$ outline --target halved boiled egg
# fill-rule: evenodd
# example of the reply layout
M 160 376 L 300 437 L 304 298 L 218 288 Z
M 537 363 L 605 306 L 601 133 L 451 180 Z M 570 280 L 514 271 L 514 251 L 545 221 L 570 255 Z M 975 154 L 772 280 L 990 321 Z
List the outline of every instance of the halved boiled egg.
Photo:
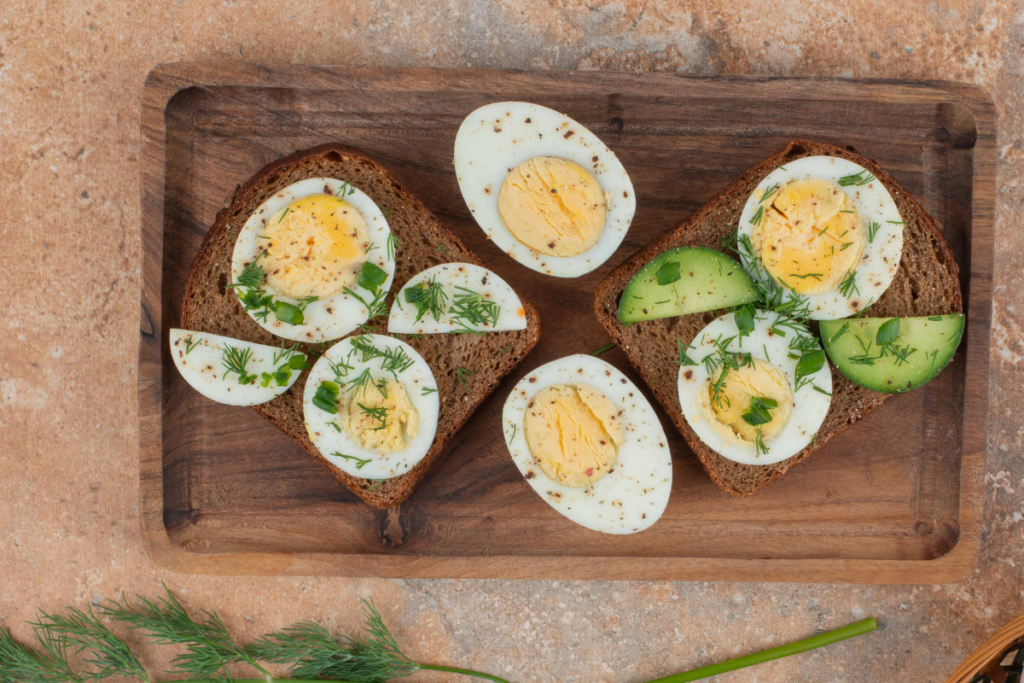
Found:
M 540 105 L 521 102 L 498 102 L 477 109 L 464 120 L 457 134 L 454 151 L 456 175 L 463 196 L 477 223 L 497 246 L 524 265 L 536 271 L 558 277 L 576 278 L 599 267 L 617 250 L 629 228 L 635 212 L 635 198 L 630 178 L 614 153 L 587 128 L 564 115 Z
M 838 319 L 854 315 L 879 299 L 891 283 L 899 265 L 903 242 L 903 220 L 895 203 L 885 186 L 866 169 L 851 161 L 837 157 L 813 156 L 795 160 L 774 170 L 761 181 L 744 206 L 737 232 L 737 250 L 747 270 L 757 279 L 783 289 L 785 298 L 796 295 L 806 307 L 806 317 L 818 320 Z
M 832 387 L 830 369 L 824 353 L 808 329 L 800 323 L 769 311 L 756 311 L 742 327 L 737 324 L 736 313 L 725 314 L 708 324 L 685 351 L 678 377 L 678 395 L 684 417 L 702 442 L 725 458 L 749 465 L 767 465 L 782 461 L 798 453 L 813 441 L 829 409 Z
M 311 369 L 306 382 L 303 400 L 305 424 L 310 439 L 326 459 L 348 474 L 369 479 L 386 479 L 404 474 L 422 460 L 433 443 L 439 415 L 439 402 L 436 383 L 429 365 L 411 346 L 397 339 L 382 335 L 364 334 L 345 339 L 329 348 Z
M 469 263 L 445 263 L 420 272 L 409 280 L 396 297 L 390 312 L 388 331 L 392 333 L 421 334 L 504 331 L 525 329 L 527 322 L 522 302 L 511 287 L 499 276 L 488 269 Z
M 627 534 L 642 531 L 658 521 L 667 505 L 672 485 L 672 464 L 665 433 L 650 404 L 632 382 L 615 367 L 590 355 L 572 355 L 546 364 L 532 371 L 516 385 L 506 400 L 503 412 L 503 428 L 506 444 L 519 471 L 538 495 L 568 519 L 589 529 L 611 534 Z
M 170 351 L 175 365 L 184 379 L 201 394 L 220 403 L 241 406 L 264 403 L 286 392 L 295 382 L 307 364 L 305 355 L 293 349 L 268 346 L 208 333 L 172 328 L 169 333 Z
M 285 187 L 259 206 L 242 227 L 232 255 L 232 284 L 246 313 L 265 329 L 286 339 L 315 343 L 340 338 L 380 312 L 393 280 L 395 265 L 394 239 L 384 215 L 372 199 L 349 183 L 331 178 L 308 178 Z

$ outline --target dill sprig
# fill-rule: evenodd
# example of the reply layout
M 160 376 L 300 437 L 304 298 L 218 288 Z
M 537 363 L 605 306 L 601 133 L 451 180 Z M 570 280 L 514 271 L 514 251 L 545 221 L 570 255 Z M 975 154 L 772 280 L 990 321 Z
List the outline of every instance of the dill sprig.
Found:
M 755 450 L 756 454 L 763 454 L 767 455 L 769 451 L 763 440 L 763 428 L 759 426 L 756 430 L 755 445 Z
M 472 676 L 498 683 L 509 683 L 504 679 L 474 670 L 415 662 L 404 654 L 371 601 L 362 601 L 366 622 L 359 636 L 336 639 L 321 625 L 307 620 L 263 636 L 247 647 L 236 642 L 216 612 L 202 611 L 198 619 L 194 619 L 165 585 L 166 596 L 154 601 L 137 595 L 133 604 L 126 597 L 98 606 L 102 616 L 149 634 L 154 644 L 184 646 L 186 651 L 173 659 L 174 672 L 186 676 L 191 683 L 263 683 L 310 683 L 313 679 L 329 683 L 380 683 L 424 670 Z M 57 616 L 42 613 L 32 626 L 39 641 L 39 650 L 15 640 L 9 630 L 0 626 L 0 683 L 93 683 L 116 675 L 149 683 L 149 676 L 125 642 L 112 633 L 93 612 L 70 609 L 67 615 Z M 244 662 L 260 672 L 260 678 L 231 678 L 227 666 Z M 260 663 L 287 665 L 289 678 L 272 677 Z M 92 670 L 77 671 L 69 664 L 69 653 L 85 653 L 83 663 Z
M 462 386 L 464 390 L 468 390 L 469 378 L 473 377 L 477 373 L 474 371 L 460 366 L 455 368 L 456 378 Z
M 252 384 L 257 379 L 256 375 L 247 373 L 246 367 L 253 355 L 251 348 L 242 349 L 228 345 L 224 345 L 222 356 L 222 365 L 226 369 L 222 379 L 226 380 L 229 374 L 234 373 L 238 375 L 238 383 L 242 385 Z
M 199 620 L 192 618 L 171 591 L 165 587 L 166 596 L 154 601 L 137 595 L 135 604 L 131 604 L 125 595 L 120 600 L 101 604 L 99 609 L 102 614 L 133 629 L 148 633 L 158 645 L 185 645 L 185 652 L 173 658 L 174 671 L 192 679 L 206 679 L 229 680 L 228 665 L 239 662 L 247 663 L 271 680 L 271 676 L 244 647 L 235 642 L 217 613 L 203 610 Z
M 362 403 L 357 403 L 358 407 L 366 414 L 380 423 L 379 426 L 375 427 L 372 431 L 378 431 L 388 427 L 387 418 L 388 408 L 384 406 L 378 407 L 369 407 Z
M 881 224 L 872 220 L 868 225 L 868 230 L 869 242 L 873 242 L 874 239 L 878 232 L 881 228 Z
M 372 459 L 362 459 L 355 456 L 345 454 L 335 451 L 331 455 L 347 460 L 354 461 L 357 470 L 361 470 L 365 465 L 370 463 Z
M 857 174 L 844 176 L 837 181 L 840 186 L 861 186 L 866 185 L 875 180 L 875 177 L 866 170 L 863 170 Z
M 335 640 L 323 626 L 311 621 L 301 622 L 262 637 L 249 648 L 259 660 L 291 666 L 289 674 L 297 679 L 329 679 L 351 683 L 376 683 L 394 678 L 406 677 L 419 670 L 429 670 L 473 676 L 499 683 L 508 683 L 503 679 L 473 670 L 416 663 L 403 653 L 371 601 L 363 601 L 363 607 L 366 623 L 361 637 Z
M 687 349 L 692 349 L 692 346 L 688 345 L 684 345 L 681 339 L 677 338 L 678 352 L 678 358 L 673 362 L 681 366 L 694 366 L 698 364 L 687 354 Z
M 387 256 L 390 261 L 395 261 L 397 252 L 401 247 L 401 240 L 393 233 L 389 232 L 386 241 L 386 248 Z
M 451 321 L 460 327 L 459 332 L 474 332 L 473 326 L 478 327 L 495 327 L 500 313 L 500 306 L 495 302 L 474 291 L 456 285 L 456 292 L 449 310 Z
M 51 657 L 60 658 L 69 651 L 84 655 L 83 662 L 93 668 L 90 672 L 77 672 L 74 680 L 96 681 L 112 676 L 136 676 L 146 681 L 150 680 L 142 665 L 126 644 L 115 635 L 110 630 L 90 609 L 86 612 L 72 607 L 66 615 L 54 615 L 41 611 L 36 621 L 30 624 L 47 654 Z M 0 661 L 0 671 L 4 667 Z
M 248 264 L 244 267 L 235 282 L 228 284 L 227 287 L 232 288 L 240 288 L 257 289 L 263 287 L 266 283 L 266 274 L 263 266 L 259 262 L 268 252 L 262 251 Z
M 848 271 L 839 285 L 839 291 L 845 298 L 849 299 L 853 293 L 860 294 L 859 289 L 855 281 L 856 273 L 856 269 Z
M 406 288 L 405 293 L 406 302 L 411 304 L 416 308 L 417 314 L 415 322 L 419 322 L 428 313 L 438 322 L 446 310 L 448 296 L 443 287 L 435 278 L 431 277 L 427 282 Z
M 67 656 L 67 648 L 59 641 L 44 640 L 45 636 L 37 632 L 43 647 L 43 651 L 35 650 L 15 640 L 8 629 L 0 627 L 0 683 L 78 683 L 85 680 L 71 669 Z

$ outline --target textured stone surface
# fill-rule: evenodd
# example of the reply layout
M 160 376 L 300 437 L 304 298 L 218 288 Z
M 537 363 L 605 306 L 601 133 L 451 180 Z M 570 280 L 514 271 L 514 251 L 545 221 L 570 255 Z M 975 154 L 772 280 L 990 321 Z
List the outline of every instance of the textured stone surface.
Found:
M 188 0 L 157 2 L 0 0 L 0 299 L 6 308 L 0 319 L 0 622 L 22 637 L 35 607 L 53 610 L 126 591 L 155 592 L 163 579 L 192 605 L 217 607 L 231 626 L 247 637 L 301 618 L 319 618 L 338 631 L 352 631 L 359 621 L 356 597 L 374 596 L 399 638 L 416 657 L 487 669 L 518 681 L 637 681 L 797 638 L 870 615 L 880 615 L 882 631 L 829 649 L 720 678 L 724 681 L 942 680 L 992 630 L 1024 609 L 1024 316 L 1024 251 L 1015 248 L 1024 216 L 1024 6 L 1010 0 L 923 3 L 789 0 L 746 2 L 581 2 L 463 1 L 399 3 L 394 0 L 289 3 Z M 974 579 L 954 586 L 880 587 L 682 583 L 395 581 L 333 579 L 192 577 L 159 572 L 146 557 L 138 530 L 135 373 L 139 290 L 139 97 L 145 73 L 160 61 L 205 59 L 404 66 L 413 65 L 676 71 L 692 73 L 955 79 L 981 84 L 995 97 L 999 118 L 995 315 L 984 543 Z M 159 668 L 167 659 L 146 648 L 146 661 Z

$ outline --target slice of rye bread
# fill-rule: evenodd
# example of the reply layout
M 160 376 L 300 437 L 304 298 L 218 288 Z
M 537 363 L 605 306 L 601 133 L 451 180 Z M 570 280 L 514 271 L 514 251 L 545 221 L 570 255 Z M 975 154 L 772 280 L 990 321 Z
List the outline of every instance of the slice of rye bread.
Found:
M 360 152 L 334 143 L 294 153 L 263 168 L 247 183 L 237 188 L 229 206 L 218 214 L 193 263 L 187 281 L 181 316 L 181 327 L 276 346 L 283 342 L 251 320 L 228 285 L 234 244 L 239 231 L 252 212 L 273 193 L 293 183 L 311 177 L 328 177 L 348 181 L 375 201 L 386 213 L 391 232 L 399 238 L 394 282 L 387 300 L 389 308 L 397 292 L 412 276 L 428 268 L 445 262 L 466 262 L 483 265 L 417 198 L 403 188 L 386 169 Z M 425 458 L 406 474 L 380 482 L 348 475 L 324 458 L 307 436 L 302 401 L 307 372 L 286 393 L 253 409 L 294 439 L 341 482 L 372 507 L 383 509 L 394 507 L 409 497 L 448 443 L 505 375 L 512 371 L 539 340 L 539 314 L 526 300 L 522 301 L 528 323 L 525 330 L 474 334 L 436 334 L 418 338 L 399 337 L 415 348 L 430 366 L 437 382 L 441 407 L 435 439 Z M 387 315 L 369 323 L 368 331 L 386 335 Z M 315 354 L 336 342 L 332 341 L 320 347 L 302 343 L 300 350 Z M 466 387 L 456 377 L 456 367 L 467 369 Z
M 685 222 L 628 259 L 599 284 L 595 296 L 595 311 L 599 320 L 639 372 L 705 468 L 714 483 L 731 495 L 748 496 L 767 486 L 823 444 L 881 404 L 889 396 L 856 385 L 832 367 L 833 394 L 830 407 L 814 443 L 792 457 L 773 465 L 757 466 L 742 464 L 726 459 L 700 441 L 683 416 L 676 389 L 679 366 L 672 361 L 677 358 L 677 339 L 688 345 L 704 326 L 720 315 L 718 311 L 623 325 L 618 320 L 618 302 L 625 287 L 642 266 L 664 251 L 681 246 L 702 246 L 722 250 L 722 240 L 735 228 L 746 200 L 763 178 L 780 165 L 806 156 L 825 155 L 846 158 L 869 170 L 890 192 L 904 221 L 904 243 L 900 266 L 889 289 L 865 312 L 865 317 L 926 316 L 962 311 L 962 302 L 957 265 L 938 225 L 902 187 L 876 163 L 856 153 L 852 148 L 842 148 L 826 143 L 796 140 L 740 177 Z

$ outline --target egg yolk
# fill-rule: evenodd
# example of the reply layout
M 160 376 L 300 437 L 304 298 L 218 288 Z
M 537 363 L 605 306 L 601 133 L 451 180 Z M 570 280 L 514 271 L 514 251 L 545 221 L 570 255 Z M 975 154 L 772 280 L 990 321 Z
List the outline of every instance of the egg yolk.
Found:
M 268 286 L 285 296 L 300 299 L 313 296 L 323 298 L 335 295 L 354 282 L 364 261 L 369 242 L 365 221 L 358 211 L 346 202 L 330 195 L 319 194 L 298 199 L 272 215 L 257 238 L 257 248 L 266 254 L 263 263 Z
M 622 428 L 619 413 L 604 394 L 590 386 L 557 384 L 539 391 L 528 403 L 524 424 L 524 430 L 528 448 L 541 470 L 551 479 L 568 487 L 585 487 L 597 481 L 610 472 L 617 460 L 617 445 L 622 444 Z
M 349 435 L 363 447 L 389 453 L 404 450 L 408 440 L 418 435 L 419 415 L 411 403 L 404 384 L 387 379 L 383 390 L 373 382 L 367 383 L 354 392 L 343 409 L 342 422 Z
M 716 398 L 712 385 L 720 376 L 722 369 L 718 370 L 707 380 L 700 394 L 701 404 L 709 424 L 727 441 L 754 444 L 759 427 L 765 442 L 780 433 L 788 421 L 793 410 L 794 400 L 788 381 L 782 371 L 770 363 L 754 358 L 753 364 L 736 369 L 729 369 Z M 751 425 L 742 417 L 750 408 L 754 397 L 776 400 L 777 407 L 769 409 L 770 421 L 760 425 Z
M 772 279 L 801 294 L 817 294 L 835 289 L 848 274 L 855 271 L 861 259 L 867 239 L 865 226 L 852 199 L 837 183 L 821 179 L 802 179 L 792 181 L 781 187 L 769 202 L 762 204 L 762 218 L 752 231 L 752 245 Z
M 524 162 L 511 171 L 500 188 L 497 205 L 502 220 L 516 239 L 536 252 L 552 256 L 567 257 L 584 253 L 596 244 L 604 228 L 607 209 L 607 199 L 596 179 L 584 168 L 568 160 L 552 157 L 536 157 Z

